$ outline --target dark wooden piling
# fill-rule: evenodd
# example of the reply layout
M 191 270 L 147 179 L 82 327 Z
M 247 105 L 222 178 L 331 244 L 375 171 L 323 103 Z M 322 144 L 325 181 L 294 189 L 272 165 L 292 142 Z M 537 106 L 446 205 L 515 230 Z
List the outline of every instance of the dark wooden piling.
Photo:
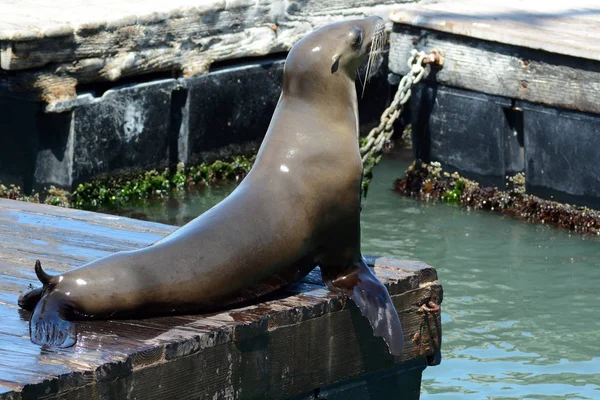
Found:
M 423 304 L 442 301 L 442 289 L 434 269 L 420 262 L 368 257 L 376 274 L 388 287 L 403 324 L 406 344 L 404 355 L 399 359 L 390 356 L 383 341 L 372 336 L 372 329 L 350 300 L 345 304 L 323 286 L 318 269 L 285 291 L 252 305 L 212 314 L 132 320 L 79 322 L 79 342 L 72 349 L 44 350 L 30 342 L 28 332 L 28 314 L 17 307 L 18 294 L 32 285 L 38 285 L 33 270 L 35 258 L 42 259 L 50 272 L 65 271 L 93 259 L 121 250 L 138 248 L 149 244 L 172 231 L 174 227 L 113 216 L 0 199 L 0 399 L 72 399 L 105 398 L 149 399 L 184 398 L 231 399 L 246 398 L 319 398 L 374 399 L 398 389 L 398 398 L 418 399 L 421 373 L 425 367 L 440 362 L 441 324 L 439 311 L 427 311 Z
M 223 158 L 228 155 L 250 154 L 257 151 L 280 94 L 284 59 L 290 47 L 312 30 L 330 22 L 376 14 L 385 17 L 399 3 L 412 0 L 324 0 L 317 3 L 304 1 L 287 3 L 276 0 L 252 1 L 192 0 L 150 1 L 83 0 L 66 4 L 52 3 L 44 4 L 31 0 L 0 0 L 0 184 L 20 186 L 26 194 L 45 191 L 50 185 L 71 190 L 80 183 L 102 174 L 134 169 L 160 169 L 182 163 L 191 164 Z M 387 70 L 373 78 L 359 104 L 361 111 L 361 128 L 367 131 L 376 123 L 388 100 Z
M 570 2 L 469 0 L 459 1 L 444 0 L 399 8 L 389 16 L 394 23 L 390 39 L 389 69 L 393 74 L 402 75 L 408 71 L 407 61 L 413 48 L 428 52 L 436 47 L 445 53 L 444 67 L 434 71 L 414 90 L 409 109 L 416 156 L 424 161 L 440 161 L 446 169 L 462 171 L 466 176 L 503 189 L 509 176 L 524 172 L 528 192 L 544 198 L 600 208 L 600 165 L 597 161 L 597 150 L 600 146 L 600 85 L 600 9 L 594 0 L 575 0 Z

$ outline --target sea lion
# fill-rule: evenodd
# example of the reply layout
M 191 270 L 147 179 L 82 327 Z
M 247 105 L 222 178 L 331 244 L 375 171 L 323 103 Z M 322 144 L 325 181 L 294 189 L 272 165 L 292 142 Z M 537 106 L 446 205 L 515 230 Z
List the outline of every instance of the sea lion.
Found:
M 282 93 L 254 165 L 249 174 L 231 194 L 216 206 L 162 239 L 143 249 L 116 253 L 54 277 L 45 272 L 38 260 L 34 269 L 43 287 L 29 292 L 19 299 L 20 307 L 34 311 L 30 320 L 30 340 L 41 345 L 67 347 L 77 342 L 74 320 L 84 318 L 116 318 L 166 314 L 206 312 L 253 299 L 300 279 L 318 265 L 327 287 L 352 298 L 373 327 L 375 335 L 383 337 L 392 355 L 400 355 L 403 347 L 403 336 L 399 318 L 386 289 L 368 268 L 360 252 L 360 221 L 362 165 L 358 142 L 358 113 L 355 80 L 358 68 L 373 51 L 381 48 L 385 34 L 383 20 L 377 17 L 333 23 L 308 34 L 292 48 L 285 63 Z

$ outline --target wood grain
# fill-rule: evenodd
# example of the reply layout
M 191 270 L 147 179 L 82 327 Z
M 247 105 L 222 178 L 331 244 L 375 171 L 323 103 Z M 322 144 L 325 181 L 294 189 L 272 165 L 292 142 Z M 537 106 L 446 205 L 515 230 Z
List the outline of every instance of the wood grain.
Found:
M 390 40 L 389 68 L 392 72 L 402 75 L 408 72 L 407 61 L 413 47 L 428 52 L 434 49 L 441 49 L 445 55 L 445 62 L 442 68 L 429 75 L 428 79 L 449 86 L 538 103 L 552 106 L 600 114 L 600 62 L 560 55 L 450 34 L 403 24 L 395 24 Z
M 390 21 L 398 23 L 515 46 L 542 50 L 548 52 L 580 58 L 600 61 L 600 4 L 595 0 L 573 0 L 568 2 L 556 0 L 505 0 L 500 2 L 496 0 L 442 0 L 401 7 L 390 14 Z
M 237 1 L 207 0 L 200 2 L 181 0 L 169 2 L 138 0 L 127 2 L 88 0 L 81 2 L 71 1 L 54 5 L 39 3 L 29 0 L 17 4 L 12 0 L 0 0 L 0 66 L 2 70 L 18 72 L 7 76 L 7 89 L 13 93 L 34 94 L 37 98 L 49 103 L 72 99 L 77 95 L 77 86 L 84 83 L 114 81 L 124 78 L 159 72 L 176 76 L 190 77 L 207 73 L 214 62 L 238 58 L 261 56 L 288 51 L 298 40 L 314 29 L 330 22 L 375 14 L 385 17 L 398 2 L 390 0 L 347 1 L 329 0 L 318 2 L 269 0 L 257 1 Z
M 435 363 L 441 340 L 440 313 L 423 313 L 420 306 L 430 300 L 442 302 L 442 291 L 434 269 L 420 262 L 367 257 L 376 274 L 388 287 L 403 324 L 406 346 L 403 358 L 396 359 L 390 356 L 383 341 L 373 336 L 369 324 L 351 301 L 345 302 L 324 287 L 318 269 L 284 292 L 272 295 L 257 303 L 213 314 L 187 315 L 136 320 L 84 321 L 78 323 L 79 340 L 76 346 L 68 349 L 42 350 L 30 341 L 28 335 L 28 313 L 19 309 L 16 303 L 20 292 L 37 283 L 33 270 L 33 261 L 40 256 L 50 271 L 66 271 L 87 261 L 115 251 L 142 247 L 172 231 L 174 227 L 119 217 L 8 200 L 0 200 L 0 352 L 0 399 L 25 398 L 122 398 L 126 392 L 130 398 L 188 398 L 193 393 L 193 398 L 283 398 L 300 395 L 316 388 L 357 378 L 366 373 L 386 373 L 404 366 L 408 369 Z M 418 332 L 420 340 L 413 340 Z

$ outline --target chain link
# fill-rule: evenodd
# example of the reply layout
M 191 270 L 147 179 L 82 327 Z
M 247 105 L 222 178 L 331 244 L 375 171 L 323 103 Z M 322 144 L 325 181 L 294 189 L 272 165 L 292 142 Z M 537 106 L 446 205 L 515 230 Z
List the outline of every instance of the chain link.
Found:
M 400 116 L 402 112 L 404 104 L 408 101 L 411 95 L 413 86 L 420 82 L 426 71 L 425 64 L 434 64 L 438 66 L 442 66 L 444 62 L 443 52 L 436 50 L 432 50 L 427 56 L 424 52 L 413 49 L 407 63 L 410 70 L 411 71 L 400 80 L 397 91 L 389 107 L 385 109 L 381 116 L 379 125 L 371 130 L 365 138 L 366 141 L 360 149 L 363 165 L 363 185 L 362 190 L 364 195 L 366 196 L 370 180 L 372 176 L 372 169 L 380 160 L 385 146 L 389 146 L 391 138 L 394 132 L 393 125 Z
M 388 145 L 394 132 L 393 125 L 399 117 L 403 109 L 404 104 L 408 101 L 411 95 L 412 86 L 420 82 L 426 71 L 424 65 L 426 60 L 429 62 L 435 62 L 437 53 L 432 52 L 428 57 L 424 52 L 413 49 L 411 52 L 411 56 L 408 61 L 410 72 L 403 77 L 399 82 L 398 89 L 390 106 L 385 109 L 380 118 L 380 122 L 378 126 L 372 129 L 366 137 L 366 142 L 360 149 L 363 164 L 365 164 L 370 157 L 380 154 L 383 150 L 384 146 Z

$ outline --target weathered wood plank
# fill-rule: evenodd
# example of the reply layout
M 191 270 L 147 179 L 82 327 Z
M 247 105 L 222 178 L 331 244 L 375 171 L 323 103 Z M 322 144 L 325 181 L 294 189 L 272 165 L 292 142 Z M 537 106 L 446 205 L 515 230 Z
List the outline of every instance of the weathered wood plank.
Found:
M 106 1 L 96 0 L 65 0 L 59 5 L 42 2 L 3 0 L 0 2 L 3 12 L 0 18 L 0 40 L 11 41 L 30 41 L 49 38 L 83 35 L 96 30 L 117 30 L 122 27 L 140 25 L 157 25 L 169 20 L 206 14 L 206 19 L 217 18 L 219 13 L 223 13 L 243 15 L 245 12 L 250 17 L 263 13 L 275 22 L 303 11 L 314 14 L 326 14 L 331 10 L 352 14 L 353 8 L 396 4 L 399 1 L 356 1 L 328 0 L 313 4 L 301 1 L 283 2 L 275 0 L 247 1 L 201 0 L 176 0 L 169 2 L 157 0 Z
M 388 287 L 403 324 L 406 344 L 404 356 L 398 360 L 390 356 L 382 340 L 373 336 L 369 325 L 352 302 L 345 303 L 323 286 L 318 269 L 312 272 L 302 282 L 257 303 L 217 313 L 136 320 L 84 321 L 78 323 L 79 341 L 74 348 L 41 351 L 28 338 L 28 312 L 20 310 L 16 304 L 18 293 L 30 284 L 37 285 L 30 261 L 48 246 L 47 255 L 56 270 L 67 270 L 100 254 L 97 248 L 113 251 L 150 244 L 158 236 L 172 231 L 174 227 L 138 221 L 27 203 L 0 200 L 0 388 L 0 400 L 20 395 L 24 398 L 91 398 L 120 397 L 127 392 L 131 398 L 178 398 L 194 392 L 197 398 L 225 398 L 254 397 L 279 398 L 299 395 L 309 390 L 372 372 L 389 370 L 405 363 L 434 363 L 440 342 L 440 313 L 421 313 L 420 306 L 430 300 L 442 302 L 442 292 L 434 269 L 420 262 L 368 257 L 376 274 Z M 66 249 L 60 247 L 64 241 L 70 241 Z M 110 237 L 110 231 L 115 231 L 116 240 Z M 83 235 L 87 240 L 72 240 Z
M 113 215 L 86 211 L 69 208 L 63 208 L 42 204 L 35 203 L 21 202 L 0 198 L 0 207 L 3 215 L 7 212 L 16 211 L 26 213 L 51 217 L 63 220 L 67 220 L 84 221 L 91 224 L 95 224 L 111 228 L 121 228 L 130 231 L 134 231 L 155 233 L 161 235 L 165 235 L 173 231 L 176 227 L 139 220 L 136 220 Z
M 14 19 L 25 18 L 26 22 L 16 30 L 0 28 L 0 65 L 3 70 L 24 71 L 7 77 L 9 92 L 36 92 L 46 103 L 76 98 L 76 85 L 99 81 L 114 81 L 124 77 L 160 72 L 172 73 L 177 76 L 190 77 L 206 73 L 213 62 L 237 58 L 285 52 L 297 41 L 316 27 L 341 19 L 377 14 L 385 17 L 397 2 L 389 0 L 350 1 L 328 0 L 314 4 L 302 1 L 282 2 L 275 0 L 232 2 L 209 0 L 196 6 L 187 0 L 164 2 L 135 0 L 123 8 L 120 2 L 115 13 L 106 13 L 110 7 L 97 0 L 86 0 L 89 7 L 60 5 L 60 12 L 53 8 L 41 16 L 33 9 L 27 10 L 35 15 L 32 22 L 26 15 L 18 14 L 16 5 L 7 8 L 7 15 L 15 15 Z
M 567 2 L 555 0 L 507 0 L 500 2 L 493 0 L 441 0 L 434 2 L 429 2 L 399 8 L 390 14 L 391 21 L 423 28 L 526 48 L 543 50 L 548 52 L 593 60 L 600 61 L 600 9 L 596 0 L 575 0 Z
M 436 48 L 442 50 L 445 55 L 444 67 L 434 74 L 430 74 L 429 78 L 444 85 L 544 104 L 551 106 L 595 113 L 600 113 L 600 62 L 550 54 L 545 52 L 444 33 L 402 24 L 395 24 L 390 39 L 389 67 L 392 72 L 402 75 L 408 72 L 407 61 L 413 48 L 426 51 Z
M 312 388 L 328 385 L 339 382 L 339 376 L 357 377 L 365 373 L 392 368 L 396 361 L 386 353 L 385 345 L 369 335 L 369 324 L 359 316 L 357 309 L 353 308 L 274 330 L 265 335 L 260 335 L 238 342 L 226 340 L 219 344 L 208 347 L 188 355 L 133 371 L 115 383 L 118 391 L 131 393 L 132 397 L 145 399 L 178 398 L 191 391 L 199 398 L 209 398 L 216 394 L 220 398 L 287 398 Z M 420 341 L 413 341 L 409 337 L 406 353 L 428 352 Z M 412 321 L 402 318 L 404 326 L 412 326 Z M 429 328 L 427 324 L 419 326 L 421 331 L 427 332 Z M 90 388 L 82 387 L 76 390 L 87 393 Z M 422 293 L 421 297 L 429 297 L 430 293 Z M 294 371 L 304 371 L 300 375 Z

